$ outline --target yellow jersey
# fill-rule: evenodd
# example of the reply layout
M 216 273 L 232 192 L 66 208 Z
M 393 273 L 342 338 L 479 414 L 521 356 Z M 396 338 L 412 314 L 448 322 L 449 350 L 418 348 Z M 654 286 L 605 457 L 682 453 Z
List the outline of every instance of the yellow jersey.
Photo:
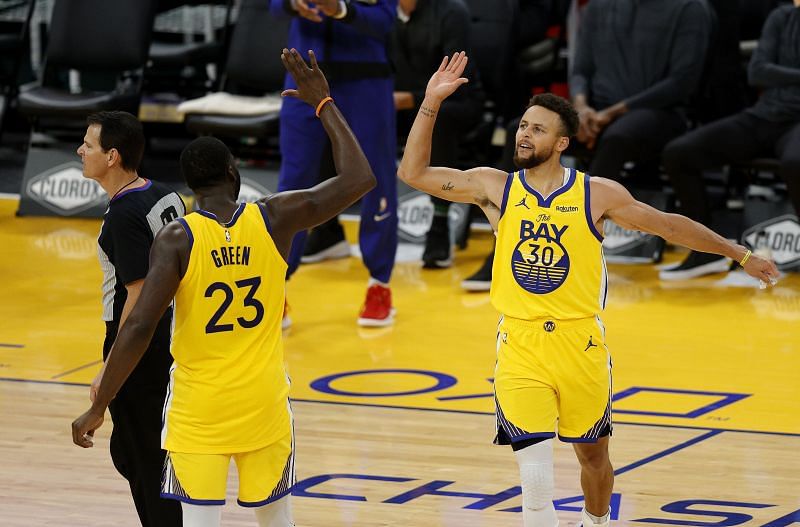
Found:
M 229 223 L 220 223 L 212 213 L 200 210 L 179 219 L 191 242 L 189 263 L 175 295 L 174 322 L 171 352 L 174 358 L 164 410 L 162 448 L 174 452 L 216 454 L 253 451 L 269 445 L 282 438 L 291 428 L 288 404 L 289 382 L 285 371 L 281 326 L 285 295 L 285 276 L 287 265 L 272 240 L 266 210 L 259 204 L 240 204 Z
M 493 306 L 504 315 L 514 318 L 528 320 L 539 318 L 574 319 L 594 316 L 603 310 L 606 301 L 607 277 L 605 262 L 602 251 L 602 236 L 597 230 L 591 218 L 589 176 L 571 169 L 565 169 L 565 183 L 548 197 L 543 197 L 526 181 L 524 170 L 508 175 L 501 206 L 501 217 L 498 224 L 495 254 L 492 272 L 491 299 Z

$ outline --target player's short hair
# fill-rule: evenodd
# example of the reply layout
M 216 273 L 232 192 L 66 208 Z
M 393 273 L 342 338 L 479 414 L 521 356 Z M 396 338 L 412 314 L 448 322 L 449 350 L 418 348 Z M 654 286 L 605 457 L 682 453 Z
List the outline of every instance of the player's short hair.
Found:
M 119 153 L 121 159 L 120 163 L 123 169 L 130 172 L 138 170 L 143 156 L 145 141 L 142 125 L 138 119 L 130 113 L 122 111 L 101 111 L 90 115 L 87 119 L 87 126 L 100 125 L 99 141 L 104 152 L 115 148 Z
M 233 157 L 227 146 L 221 141 L 212 137 L 201 137 L 194 140 L 183 149 L 180 158 L 180 163 L 182 174 L 189 188 L 194 190 L 215 185 L 224 181 L 230 168 L 233 164 Z
M 579 118 L 577 112 L 569 101 L 559 96 L 549 93 L 544 93 L 533 96 L 529 101 L 528 108 L 535 106 L 540 106 L 559 114 L 562 124 L 562 135 L 572 138 L 577 134 L 579 125 Z

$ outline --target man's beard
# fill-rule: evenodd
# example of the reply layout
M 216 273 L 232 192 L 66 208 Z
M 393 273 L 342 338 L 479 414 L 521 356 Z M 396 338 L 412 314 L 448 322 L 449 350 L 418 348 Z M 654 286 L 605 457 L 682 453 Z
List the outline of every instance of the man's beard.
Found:
M 540 154 L 534 149 L 531 158 L 522 158 L 518 156 L 519 147 L 513 156 L 513 161 L 516 167 L 522 169 L 531 169 L 536 167 L 547 161 L 552 155 L 553 151 L 552 149 L 545 155 Z

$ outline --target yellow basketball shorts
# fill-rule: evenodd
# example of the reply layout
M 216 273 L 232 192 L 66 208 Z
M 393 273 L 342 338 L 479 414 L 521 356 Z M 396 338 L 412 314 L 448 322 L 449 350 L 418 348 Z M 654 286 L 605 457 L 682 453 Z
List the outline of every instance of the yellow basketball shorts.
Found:
M 166 457 L 162 483 L 161 497 L 198 505 L 221 505 L 225 503 L 228 472 L 231 458 L 236 462 L 239 482 L 238 497 L 238 504 L 245 507 L 259 507 L 280 499 L 290 493 L 296 482 L 294 456 L 293 432 L 289 432 L 282 439 L 259 450 L 230 454 L 207 454 L 168 452 Z
M 605 343 L 603 325 L 598 317 L 572 320 L 539 319 L 522 320 L 502 317 L 498 326 L 496 367 L 494 384 L 497 422 L 496 444 L 509 444 L 533 438 L 553 438 L 557 427 L 559 439 L 568 442 L 594 442 L 611 432 L 611 358 Z

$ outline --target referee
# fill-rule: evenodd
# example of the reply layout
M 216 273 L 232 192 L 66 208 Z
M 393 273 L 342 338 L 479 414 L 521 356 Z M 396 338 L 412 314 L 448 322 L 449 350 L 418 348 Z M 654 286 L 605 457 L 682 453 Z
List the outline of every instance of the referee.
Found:
M 77 151 L 82 160 L 84 177 L 97 181 L 110 197 L 98 240 L 98 254 L 103 274 L 103 319 L 107 325 L 103 349 L 104 364 L 116 336 L 138 298 L 148 267 L 150 247 L 156 234 L 162 226 L 185 214 L 185 206 L 179 195 L 164 186 L 141 177 L 137 172 L 143 153 L 145 140 L 140 122 L 130 113 L 114 111 L 92 114 L 87 120 L 88 127 L 82 144 Z M 170 353 L 170 340 L 172 311 L 170 307 L 161 319 L 144 356 L 109 407 L 114 425 L 110 443 L 111 457 L 118 472 L 128 480 L 135 505 L 143 527 L 178 526 L 182 524 L 180 504 L 160 497 L 160 487 L 165 455 L 160 444 L 162 412 L 172 359 Z M 104 370 L 104 366 L 90 387 L 90 397 L 93 401 Z

